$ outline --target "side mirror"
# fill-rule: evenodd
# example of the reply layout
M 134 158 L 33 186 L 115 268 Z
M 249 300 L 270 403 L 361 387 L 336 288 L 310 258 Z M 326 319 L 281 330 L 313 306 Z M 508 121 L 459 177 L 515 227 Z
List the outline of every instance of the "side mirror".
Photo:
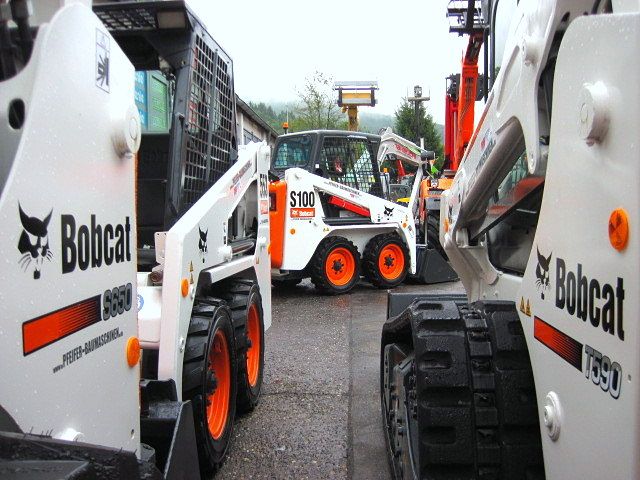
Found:
M 420 155 L 421 159 L 424 161 L 434 160 L 435 158 L 435 152 L 433 151 L 429 151 L 423 150 Z

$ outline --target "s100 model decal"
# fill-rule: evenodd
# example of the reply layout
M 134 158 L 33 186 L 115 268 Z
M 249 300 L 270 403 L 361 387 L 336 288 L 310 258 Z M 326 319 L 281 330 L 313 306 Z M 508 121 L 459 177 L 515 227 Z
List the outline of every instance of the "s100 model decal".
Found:
M 315 206 L 315 196 L 313 191 L 292 191 L 290 194 L 290 207 L 307 207 L 311 208 Z
M 315 195 L 313 191 L 292 191 L 289 196 L 289 204 L 290 206 L 289 215 L 291 219 L 309 219 L 315 217 Z

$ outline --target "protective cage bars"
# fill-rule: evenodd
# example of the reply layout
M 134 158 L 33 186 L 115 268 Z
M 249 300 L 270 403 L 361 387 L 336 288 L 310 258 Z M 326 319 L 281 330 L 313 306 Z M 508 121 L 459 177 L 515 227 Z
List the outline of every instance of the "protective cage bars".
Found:
M 235 159 L 235 95 L 233 87 L 233 75 L 232 60 L 201 25 L 183 1 L 157 1 L 143 4 L 132 2 L 97 4 L 93 6 L 95 13 L 119 42 L 124 41 L 126 46 L 125 51 L 137 54 L 151 48 L 172 65 L 177 79 L 177 88 L 174 98 L 171 142 L 164 228 L 168 228 L 189 208 L 230 168 Z M 159 20 L 160 13 L 184 14 L 184 25 L 164 29 Z M 143 58 L 131 58 L 137 68 L 150 68 Z M 139 37 L 142 42 L 139 52 L 127 38 Z M 185 87 L 180 71 L 188 67 L 190 74 Z M 176 118 L 180 118 L 183 124 L 176 125 Z
M 347 138 L 326 136 L 323 142 L 323 147 L 326 158 L 329 178 L 339 183 L 371 194 L 383 198 L 383 193 L 380 178 L 379 167 L 375 152 L 367 142 L 358 138 Z
M 185 151 L 180 208 L 181 213 L 190 208 L 232 165 L 232 150 L 235 149 L 233 130 L 235 123 L 234 95 L 232 85 L 231 60 L 222 52 L 217 44 L 203 30 L 195 34 L 192 43 L 192 62 L 190 91 L 188 99 L 186 133 L 183 145 Z

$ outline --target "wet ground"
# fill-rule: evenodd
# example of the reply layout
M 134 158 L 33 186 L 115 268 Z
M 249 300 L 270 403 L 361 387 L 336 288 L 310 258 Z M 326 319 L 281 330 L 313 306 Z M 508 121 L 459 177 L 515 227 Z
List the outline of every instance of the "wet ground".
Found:
M 273 289 L 273 320 L 271 328 L 266 332 L 265 371 L 262 398 L 256 410 L 236 422 L 231 453 L 215 479 L 389 479 L 389 473 L 381 424 L 379 397 L 379 346 L 381 328 L 386 316 L 386 292 L 363 283 L 347 295 L 332 297 L 318 295 L 308 280 L 293 289 Z M 456 282 L 432 286 L 403 286 L 395 291 L 462 292 L 462 284 Z

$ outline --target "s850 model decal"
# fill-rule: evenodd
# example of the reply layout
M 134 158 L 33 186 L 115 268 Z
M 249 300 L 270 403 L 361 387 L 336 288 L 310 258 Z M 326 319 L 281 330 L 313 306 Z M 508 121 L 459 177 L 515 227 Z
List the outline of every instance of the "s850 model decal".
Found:
M 27 356 L 58 341 L 90 326 L 121 314 L 131 309 L 132 303 L 132 283 L 106 290 L 102 296 L 102 309 L 100 294 L 27 321 L 22 324 L 23 350 L 23 355 Z
M 128 284 L 113 288 L 105 291 L 103 295 L 103 309 L 102 314 L 103 320 L 107 320 L 118 315 L 130 310 L 132 305 L 132 284 L 128 282 Z

